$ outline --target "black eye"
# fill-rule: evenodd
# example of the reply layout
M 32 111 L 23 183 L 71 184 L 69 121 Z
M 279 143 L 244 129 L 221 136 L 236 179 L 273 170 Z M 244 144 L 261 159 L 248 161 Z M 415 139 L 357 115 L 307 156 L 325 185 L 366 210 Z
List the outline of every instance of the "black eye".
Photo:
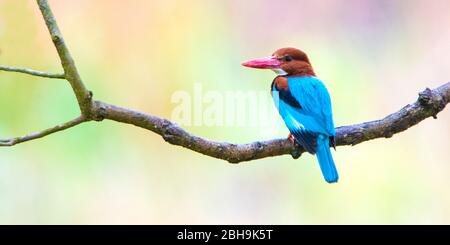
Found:
M 282 61 L 288 62 L 293 60 L 293 57 L 289 55 L 285 56 L 282 58 Z

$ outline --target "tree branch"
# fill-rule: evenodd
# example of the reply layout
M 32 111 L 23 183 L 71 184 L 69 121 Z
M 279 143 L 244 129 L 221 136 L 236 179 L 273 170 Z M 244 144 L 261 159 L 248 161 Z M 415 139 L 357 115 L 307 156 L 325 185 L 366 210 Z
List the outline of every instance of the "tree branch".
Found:
M 52 40 L 57 51 L 65 74 L 65 78 L 70 84 L 74 92 L 76 97 L 82 114 L 86 116 L 89 114 L 92 100 L 92 93 L 86 89 L 78 72 L 73 59 L 66 45 L 63 37 L 59 29 L 55 18 L 48 4 L 47 0 L 37 0 L 39 7 L 48 29 Z
M 51 73 L 33 70 L 31 69 L 17 67 L 7 66 L 0 65 L 0 71 L 5 71 L 22 73 L 35 76 L 50 78 L 61 79 L 65 79 L 64 74 Z
M 105 119 L 137 126 L 151 131 L 162 136 L 165 141 L 171 144 L 181 146 L 202 154 L 234 163 L 259 159 L 267 157 L 289 154 L 296 158 L 300 157 L 304 150 L 287 139 L 277 139 L 265 141 L 259 141 L 247 144 L 236 144 L 213 141 L 194 135 L 168 120 L 151 115 L 99 101 L 92 100 L 92 94 L 84 86 L 68 50 L 51 11 L 46 0 L 37 0 L 53 41 L 61 60 L 65 73 L 65 79 L 69 81 L 77 98 L 82 113 L 80 117 L 68 122 L 40 132 L 21 137 L 4 140 L 0 140 L 0 146 L 12 146 L 16 144 L 46 136 L 75 126 L 88 121 L 101 121 Z M 450 101 L 450 82 L 432 90 L 428 89 L 420 93 L 417 101 L 404 107 L 400 110 L 379 120 L 348 126 L 338 127 L 336 136 L 337 146 L 354 145 L 377 138 L 388 138 L 413 126 L 429 117 L 435 117 Z
M 44 137 L 45 136 L 76 126 L 86 121 L 87 120 L 83 117 L 81 116 L 62 124 L 44 130 L 39 132 L 33 133 L 20 137 L 13 138 L 7 139 L 0 139 L 0 146 L 11 146 L 28 141 Z
M 211 157 L 225 160 L 231 163 L 235 163 L 252 160 L 281 155 L 290 154 L 296 159 L 305 151 L 301 148 L 293 145 L 290 140 L 285 139 L 277 139 L 265 141 L 259 141 L 247 144 L 234 144 L 230 143 L 213 141 L 193 135 L 170 121 L 146 114 L 128 109 L 112 105 L 99 101 L 95 101 L 93 110 L 97 116 L 96 120 L 107 119 L 123 123 L 131 124 L 149 130 L 162 136 L 165 141 L 171 144 L 178 145 Z M 378 138 L 390 138 L 395 134 L 403 131 L 415 125 L 421 121 L 429 117 L 434 117 L 445 108 L 446 104 L 450 102 L 450 82 L 433 90 L 427 89 L 420 93 L 417 101 L 404 107 L 400 110 L 380 120 L 362 123 L 355 125 L 338 127 L 336 137 L 337 145 L 355 145 L 362 142 Z

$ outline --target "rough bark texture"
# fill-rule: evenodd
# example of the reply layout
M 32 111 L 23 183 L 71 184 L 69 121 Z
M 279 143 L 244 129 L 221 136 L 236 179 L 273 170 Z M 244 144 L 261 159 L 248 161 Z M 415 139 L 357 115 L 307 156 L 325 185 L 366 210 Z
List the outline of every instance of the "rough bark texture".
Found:
M 97 115 L 97 120 L 107 119 L 123 123 L 131 124 L 154 132 L 162 136 L 164 140 L 171 144 L 182 146 L 189 149 L 212 157 L 221 159 L 234 163 L 287 154 L 291 154 L 294 158 L 298 158 L 304 151 L 301 147 L 296 146 L 286 139 L 277 139 L 265 141 L 261 141 L 245 144 L 235 144 L 224 142 L 216 142 L 193 135 L 170 121 L 128 109 L 119 107 L 102 102 L 96 101 L 93 108 L 93 115 Z M 399 111 L 387 116 L 383 119 L 354 125 L 338 127 L 336 136 L 337 146 L 348 145 L 355 145 L 362 142 L 378 138 L 390 138 L 395 134 L 403 131 L 429 117 L 434 117 L 445 108 L 446 104 L 450 101 L 450 82 L 432 90 L 427 88 L 426 90 L 420 93 L 417 101 L 404 107 Z
M 289 154 L 297 159 L 305 150 L 286 139 L 277 139 L 265 141 L 261 141 L 245 144 L 236 144 L 213 141 L 193 135 L 170 121 L 151 115 L 99 101 L 92 100 L 92 94 L 84 85 L 62 36 L 58 28 L 54 17 L 46 0 L 37 0 L 44 19 L 60 58 L 65 74 L 55 74 L 14 67 L 0 66 L 0 70 L 18 72 L 39 76 L 53 78 L 64 78 L 69 82 L 77 99 L 81 112 L 80 116 L 70 121 L 42 131 L 21 137 L 17 137 L 0 141 L 0 146 L 12 146 L 20 143 L 39 138 L 73 127 L 85 122 L 92 121 L 112 120 L 122 123 L 131 124 L 151 131 L 162 136 L 165 141 L 171 144 L 181 146 L 199 153 L 234 163 L 259 159 L 267 157 Z M 338 146 L 345 145 L 355 145 L 362 142 L 378 138 L 388 138 L 413 126 L 429 117 L 434 117 L 445 108 L 450 99 L 450 82 L 432 90 L 428 88 L 420 93 L 417 101 L 404 107 L 400 110 L 379 120 L 354 125 L 338 127 L 336 138 Z

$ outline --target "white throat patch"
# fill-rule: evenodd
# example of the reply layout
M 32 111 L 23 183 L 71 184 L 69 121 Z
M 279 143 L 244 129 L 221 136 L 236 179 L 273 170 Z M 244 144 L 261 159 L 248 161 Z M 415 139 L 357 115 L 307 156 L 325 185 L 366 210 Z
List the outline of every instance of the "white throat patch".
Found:
M 272 71 L 273 71 L 278 75 L 282 76 L 287 75 L 287 71 L 286 73 L 283 69 L 272 69 Z

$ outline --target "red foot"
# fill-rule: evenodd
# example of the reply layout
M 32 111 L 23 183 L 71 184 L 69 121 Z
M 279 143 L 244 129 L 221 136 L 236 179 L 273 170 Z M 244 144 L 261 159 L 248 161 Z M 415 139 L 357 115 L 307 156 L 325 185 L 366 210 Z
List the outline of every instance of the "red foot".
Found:
M 290 133 L 289 132 L 288 139 L 289 140 L 293 143 L 295 143 L 295 139 L 293 135 Z

